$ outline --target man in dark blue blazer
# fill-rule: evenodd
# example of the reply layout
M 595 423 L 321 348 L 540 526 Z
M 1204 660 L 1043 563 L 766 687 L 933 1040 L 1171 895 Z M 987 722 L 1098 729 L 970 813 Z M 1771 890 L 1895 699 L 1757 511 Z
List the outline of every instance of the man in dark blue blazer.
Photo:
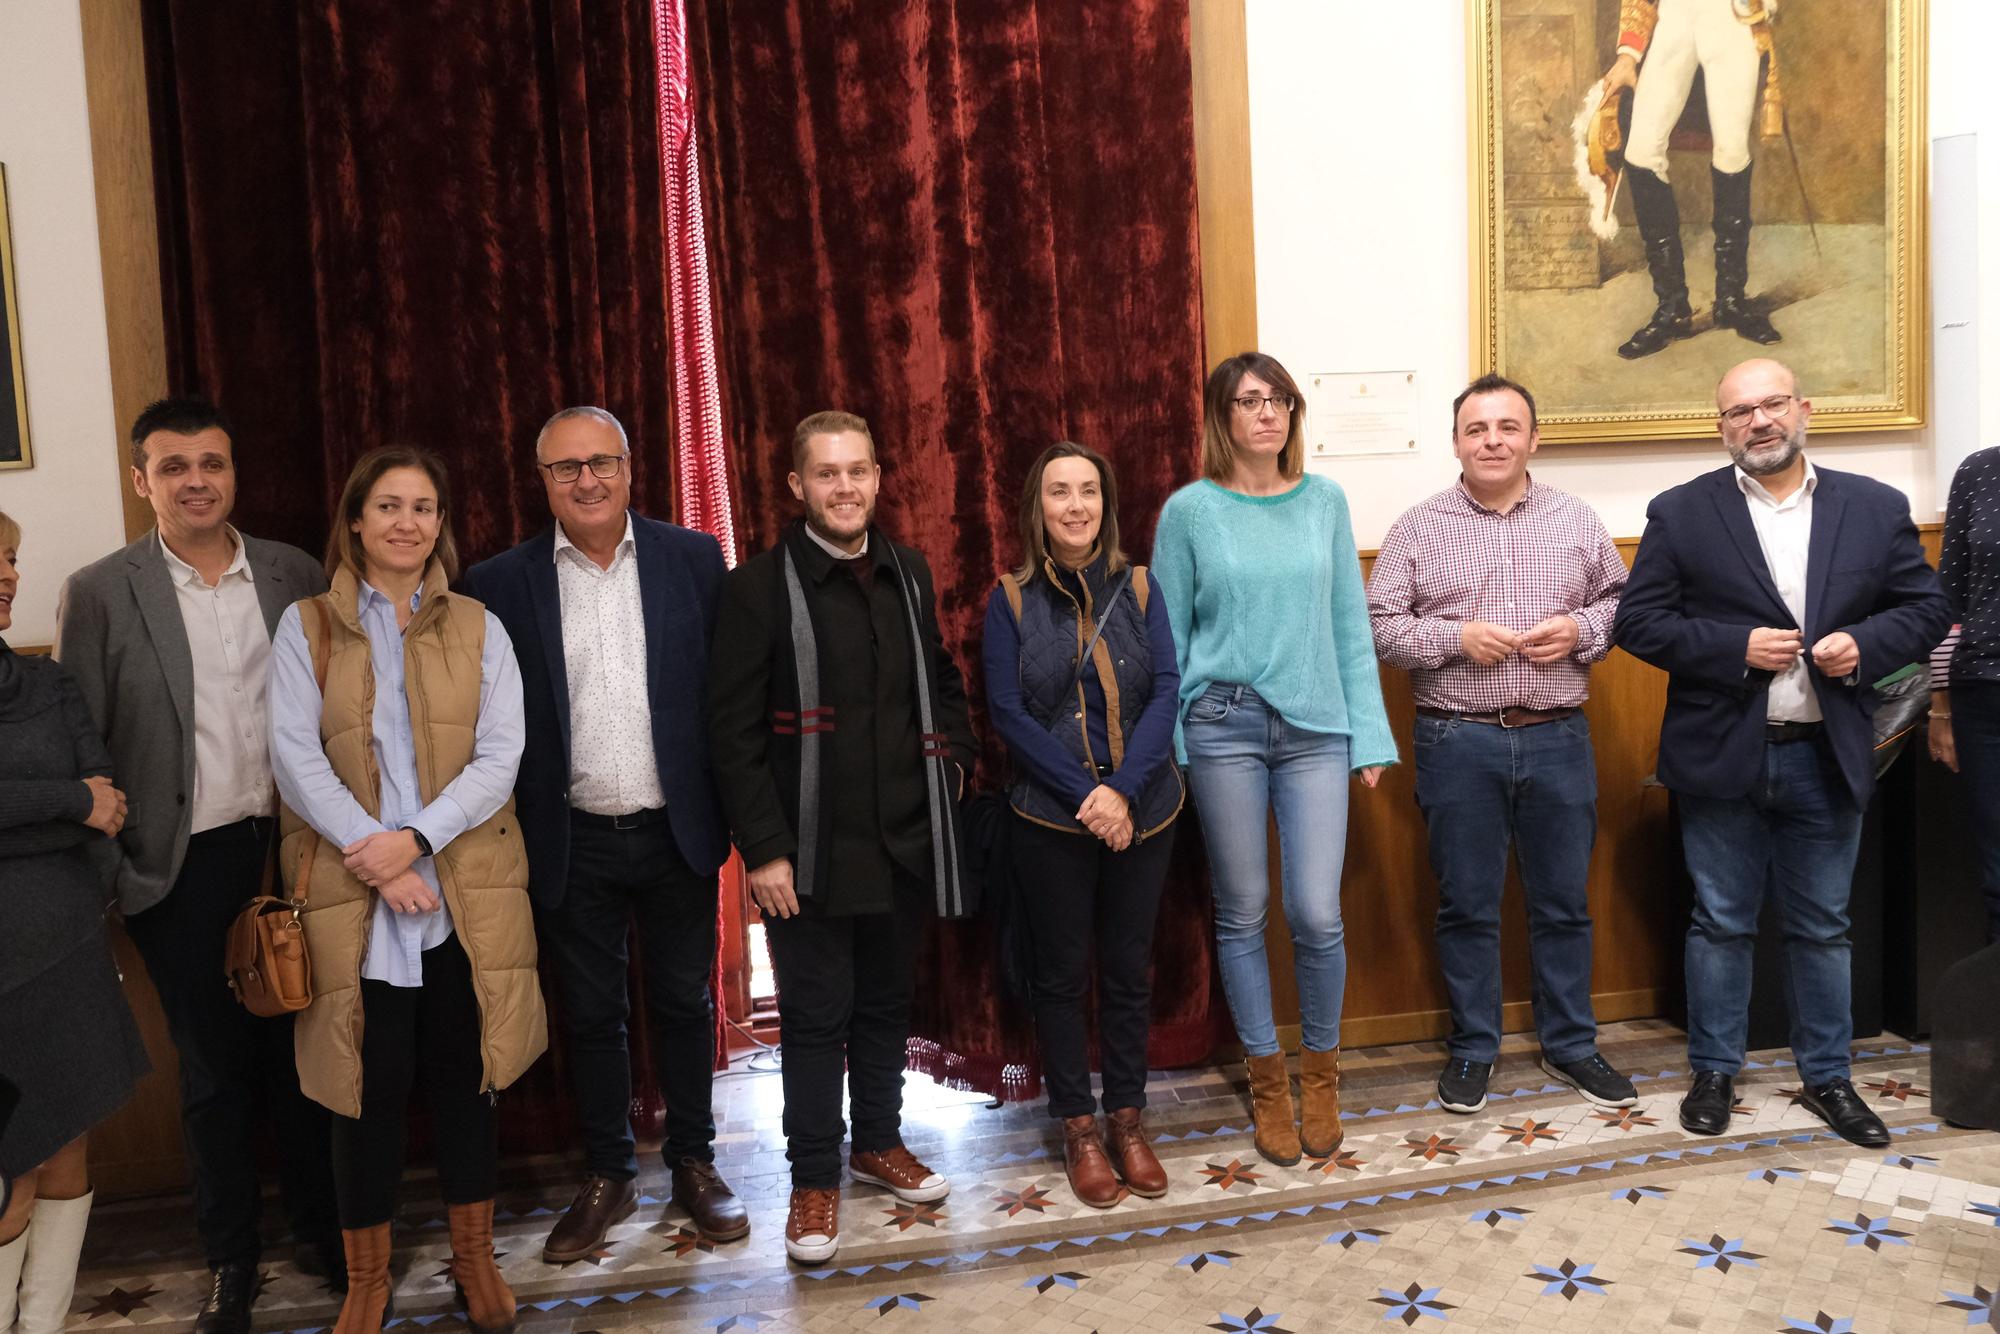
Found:
M 730 846 L 710 774 L 703 708 L 710 640 L 726 563 L 714 538 L 630 512 L 631 457 L 623 427 L 604 409 L 578 406 L 555 414 L 537 438 L 536 457 L 555 522 L 549 530 L 469 570 L 465 584 L 506 626 L 522 670 L 528 738 L 516 790 L 541 941 L 556 975 L 586 1157 L 587 1179 L 544 1245 L 548 1262 L 567 1263 L 597 1251 L 611 1226 L 635 1210 L 637 1161 L 629 1117 L 628 936 L 636 915 L 654 1056 L 667 1113 L 664 1158 L 672 1170 L 673 1196 L 710 1240 L 733 1240 L 748 1234 L 748 1213 L 713 1167 L 711 1093 L 714 1047 L 710 980 L 716 951 L 717 875 Z
M 1702 1135 L 1726 1130 L 1744 1052 L 1754 936 L 1767 884 L 1780 896 L 1791 984 L 1791 1042 L 1808 1107 L 1848 1140 L 1870 1147 L 1889 1143 L 1887 1131 L 1850 1084 L 1851 982 L 1847 903 L 1864 809 L 1874 786 L 1871 683 L 1925 656 L 1950 626 L 1946 601 L 1921 548 L 1904 494 L 1866 477 L 1814 468 L 1802 452 L 1811 410 L 1788 367 L 1760 358 L 1734 367 L 1718 385 L 1719 429 L 1734 463 L 1656 496 L 1613 629 L 1617 645 L 1670 673 L 1657 775 L 1677 796 L 1686 860 L 1697 894 L 1685 952 L 1692 1084 L 1679 1109 L 1683 1126 Z

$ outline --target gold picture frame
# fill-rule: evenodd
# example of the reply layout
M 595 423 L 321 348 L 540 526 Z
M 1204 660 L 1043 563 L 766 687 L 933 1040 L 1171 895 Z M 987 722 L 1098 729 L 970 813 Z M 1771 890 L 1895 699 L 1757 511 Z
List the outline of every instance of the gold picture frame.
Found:
M 1922 427 L 1928 368 L 1926 61 L 1927 0 L 1474 0 L 1468 1 L 1473 366 L 1519 380 L 1536 393 L 1544 442 L 1623 442 L 1714 437 L 1713 384 L 1731 364 L 1763 354 L 1791 364 L 1814 405 L 1814 433 Z M 1634 48 L 1637 85 L 1589 115 L 1621 48 Z M 1688 323 L 1665 319 L 1651 340 L 1640 336 L 1660 313 L 1672 314 L 1676 251 Z M 1640 181 L 1644 220 L 1635 207 L 1625 149 L 1660 166 Z M 1708 54 L 1720 49 L 1733 64 L 1716 64 L 1716 129 L 1708 126 Z M 1760 317 L 1777 342 L 1753 341 L 1747 332 Z M 1732 261 L 1742 299 L 1716 301 L 1729 287 Z
M 5 166 L 0 163 L 0 471 L 32 468 L 33 464 L 12 245 L 9 204 Z

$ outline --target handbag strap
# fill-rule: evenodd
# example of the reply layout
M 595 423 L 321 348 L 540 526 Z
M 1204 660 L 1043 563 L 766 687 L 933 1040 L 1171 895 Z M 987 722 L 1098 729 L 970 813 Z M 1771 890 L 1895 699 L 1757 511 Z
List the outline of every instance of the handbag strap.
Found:
M 1081 680 L 1091 660 L 1091 655 L 1103 633 L 1118 596 L 1132 579 L 1132 570 L 1129 566 L 1121 575 L 1118 582 L 1109 589 L 1095 623 L 1094 629 L 1079 658 L 1076 672 L 1072 680 L 1072 685 Z
M 306 599 L 303 605 L 311 607 L 316 614 L 317 637 L 307 634 L 316 682 L 323 699 L 330 656 L 331 622 L 325 595 Z M 312 840 L 303 859 L 291 899 L 295 915 L 306 907 L 309 901 L 309 887 L 319 836 L 308 821 L 305 826 Z

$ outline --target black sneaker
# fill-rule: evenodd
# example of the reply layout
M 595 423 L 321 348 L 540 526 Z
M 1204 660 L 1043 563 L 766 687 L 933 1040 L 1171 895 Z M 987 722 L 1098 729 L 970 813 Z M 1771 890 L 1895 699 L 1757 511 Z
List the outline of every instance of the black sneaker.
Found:
M 1635 1105 L 1637 1101 L 1636 1090 L 1631 1080 L 1612 1067 L 1597 1053 L 1583 1059 L 1565 1063 L 1554 1062 L 1545 1055 L 1541 1061 L 1541 1067 L 1548 1075 L 1573 1087 L 1589 1102 L 1604 1108 L 1623 1108 Z
M 1437 1097 L 1444 1110 L 1459 1114 L 1474 1114 L 1486 1107 L 1488 1081 L 1492 1068 L 1491 1064 L 1460 1058 L 1450 1059 L 1438 1080 Z
M 1860 1146 L 1875 1148 L 1889 1145 L 1891 1137 L 1883 1122 L 1864 1103 L 1848 1079 L 1838 1079 L 1815 1087 L 1804 1089 L 1801 1101 L 1805 1107 L 1823 1120 L 1842 1138 Z

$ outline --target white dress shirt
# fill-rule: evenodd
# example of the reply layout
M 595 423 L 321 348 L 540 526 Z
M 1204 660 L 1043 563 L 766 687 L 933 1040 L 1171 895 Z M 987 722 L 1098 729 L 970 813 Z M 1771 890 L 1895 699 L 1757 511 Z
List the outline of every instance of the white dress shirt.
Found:
M 486 611 L 478 712 L 472 758 L 427 806 L 421 798 L 404 666 L 404 641 L 392 601 L 363 581 L 358 585 L 357 616 L 368 639 L 374 683 L 370 744 L 379 778 L 378 819 L 371 817 L 330 766 L 319 732 L 323 701 L 297 604 L 283 613 L 274 645 L 270 707 L 275 779 L 287 805 L 331 844 L 343 848 L 373 833 L 415 827 L 436 852 L 492 817 L 512 794 L 525 741 L 522 683 L 509 636 L 495 615 Z M 419 856 L 411 866 L 440 903 L 431 913 L 398 913 L 375 894 L 362 976 L 405 988 L 423 984 L 422 953 L 446 941 L 454 929 L 432 857 Z M 410 599 L 413 612 L 420 606 L 421 591 Z
M 161 537 L 160 544 L 185 628 L 193 666 L 195 778 L 190 833 L 199 833 L 244 819 L 272 814 L 272 788 L 267 746 L 266 691 L 271 642 L 241 535 L 231 526 L 227 531 L 234 546 L 234 557 L 215 585 L 209 585 L 197 570 L 174 554 Z
M 665 805 L 653 742 L 648 685 L 648 654 L 633 524 L 628 513 L 625 531 L 608 568 L 601 568 L 570 541 L 558 521 L 553 555 L 557 571 L 564 658 L 570 709 L 570 805 L 600 815 L 627 815 Z
M 1817 485 L 1816 471 L 1808 460 L 1802 484 L 1782 501 L 1776 500 L 1758 480 L 1738 468 L 1734 471 L 1772 578 L 1785 605 L 1800 628 L 1805 626 L 1809 547 L 1812 522 L 1812 497 Z M 1789 668 L 1773 676 L 1767 698 L 1768 722 L 1820 721 L 1823 715 L 1810 679 L 1812 645 L 1808 642 Z

